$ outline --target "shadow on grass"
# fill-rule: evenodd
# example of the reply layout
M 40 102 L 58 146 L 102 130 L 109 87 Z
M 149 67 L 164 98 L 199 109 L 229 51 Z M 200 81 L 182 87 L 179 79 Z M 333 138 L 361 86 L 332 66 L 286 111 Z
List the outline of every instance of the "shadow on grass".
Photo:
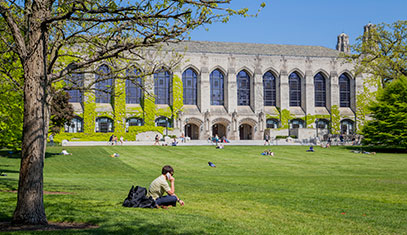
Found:
M 403 154 L 407 153 L 407 149 L 406 148 L 396 147 L 392 147 L 374 146 L 345 146 L 345 148 L 351 151 L 360 151 L 382 153 L 398 153 Z
M 0 150 L 0 157 L 13 158 L 20 158 L 21 156 L 21 151 L 6 150 L 4 149 L 2 150 Z

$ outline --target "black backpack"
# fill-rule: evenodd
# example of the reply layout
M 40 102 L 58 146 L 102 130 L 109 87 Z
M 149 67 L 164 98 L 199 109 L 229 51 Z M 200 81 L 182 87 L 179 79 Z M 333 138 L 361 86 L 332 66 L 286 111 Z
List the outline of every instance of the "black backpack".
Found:
M 147 198 L 146 195 L 147 191 L 146 188 L 138 186 L 134 187 L 134 184 L 131 188 L 127 197 L 124 201 L 123 204 L 124 207 L 131 207 L 150 208 L 157 208 L 155 200 L 150 197 Z

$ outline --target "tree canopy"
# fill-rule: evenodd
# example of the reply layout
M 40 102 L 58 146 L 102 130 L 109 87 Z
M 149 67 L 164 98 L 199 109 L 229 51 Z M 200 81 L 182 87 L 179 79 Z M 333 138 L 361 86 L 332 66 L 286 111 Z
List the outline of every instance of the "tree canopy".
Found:
M 363 128 L 364 143 L 369 144 L 386 146 L 407 148 L 407 78 L 403 76 L 389 83 L 386 87 L 378 92 L 377 100 L 370 105 L 370 109 L 372 112 L 372 120 L 367 122 Z
M 400 77 L 401 76 L 407 76 L 407 21 L 398 21 L 391 24 L 384 23 L 376 25 L 368 24 L 366 28 L 365 34 L 357 38 L 356 43 L 352 48 L 355 54 L 346 56 L 355 62 L 355 70 L 356 74 L 364 73 L 368 75 L 368 77 L 373 85 L 384 86 L 387 82 Z
M 124 72 L 131 66 L 142 67 L 147 74 L 152 73 L 157 69 L 157 63 L 153 60 L 161 56 L 153 53 L 167 43 L 177 42 L 185 39 L 190 31 L 200 26 L 217 22 L 227 22 L 232 15 L 249 16 L 248 9 L 235 10 L 228 7 L 231 0 L 145 0 L 133 1 L 111 0 L 63 0 L 59 1 L 49 0 L 1 0 L 0 5 L 0 40 L 2 44 L 0 54 L 8 53 L 19 60 L 15 60 L 22 73 L 22 91 L 24 95 L 24 111 L 21 162 L 17 201 L 17 206 L 13 216 L 13 223 L 36 224 L 47 224 L 43 201 L 43 171 L 52 97 L 51 87 L 53 83 L 64 80 L 75 74 L 97 73 L 95 66 L 102 63 L 108 63 L 116 79 L 127 79 Z M 96 79 L 91 82 L 81 84 L 81 87 L 74 87 L 82 90 L 91 89 L 95 83 L 101 81 Z M 15 76 L 3 76 L 12 82 Z M 176 61 L 168 61 L 172 65 L 176 65 Z M 102 80 L 108 76 L 97 76 Z M 70 81 L 75 85 L 75 81 Z

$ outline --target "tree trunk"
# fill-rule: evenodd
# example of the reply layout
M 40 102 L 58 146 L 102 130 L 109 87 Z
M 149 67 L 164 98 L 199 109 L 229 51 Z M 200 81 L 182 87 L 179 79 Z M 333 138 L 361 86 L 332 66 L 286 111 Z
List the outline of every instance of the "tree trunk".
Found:
M 48 10 L 44 0 L 33 1 L 32 8 L 32 14 L 29 18 L 30 31 L 28 35 L 27 50 L 27 58 L 22 58 L 24 73 L 24 109 L 23 134 L 21 160 L 18 190 L 17 206 L 13 216 L 13 223 L 22 224 L 47 224 L 43 200 L 43 171 L 47 137 L 49 120 L 49 106 L 47 100 L 47 92 L 49 85 L 46 74 L 46 69 L 47 29 L 41 22 L 46 18 Z

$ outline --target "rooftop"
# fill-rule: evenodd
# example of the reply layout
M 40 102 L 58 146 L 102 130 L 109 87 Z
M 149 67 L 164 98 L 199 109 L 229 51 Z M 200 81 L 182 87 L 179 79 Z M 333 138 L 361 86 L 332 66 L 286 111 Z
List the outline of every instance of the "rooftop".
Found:
M 176 44 L 170 44 L 170 47 L 177 51 L 183 51 L 186 47 L 188 52 L 193 53 L 203 53 L 226 54 L 255 55 L 267 55 L 290 56 L 313 57 L 339 57 L 340 52 L 336 50 L 320 46 L 309 46 L 289 45 L 267 44 L 247 43 L 225 42 L 194 41 L 183 41 Z

